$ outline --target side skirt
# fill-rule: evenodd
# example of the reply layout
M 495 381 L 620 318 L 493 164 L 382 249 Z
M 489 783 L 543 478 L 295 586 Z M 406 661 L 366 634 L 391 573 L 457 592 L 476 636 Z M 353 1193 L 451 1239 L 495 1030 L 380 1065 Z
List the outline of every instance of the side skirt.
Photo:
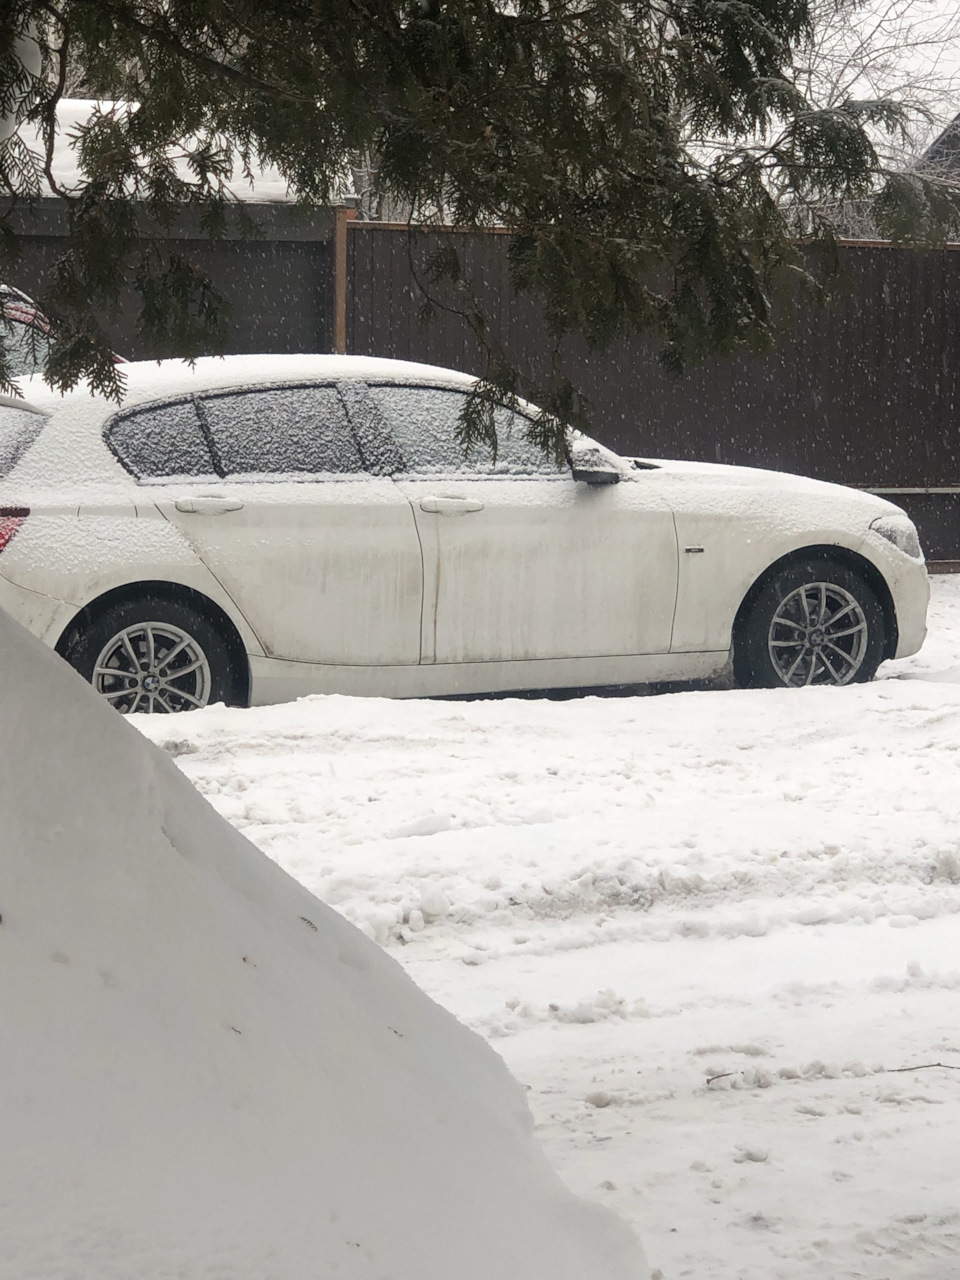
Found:
M 250 656 L 252 705 L 267 705 L 313 694 L 411 698 L 448 696 L 547 689 L 606 687 L 618 685 L 653 684 L 708 680 L 722 674 L 730 656 L 728 650 L 709 652 L 461 664 L 431 664 L 390 667 L 337 666 L 301 663 Z

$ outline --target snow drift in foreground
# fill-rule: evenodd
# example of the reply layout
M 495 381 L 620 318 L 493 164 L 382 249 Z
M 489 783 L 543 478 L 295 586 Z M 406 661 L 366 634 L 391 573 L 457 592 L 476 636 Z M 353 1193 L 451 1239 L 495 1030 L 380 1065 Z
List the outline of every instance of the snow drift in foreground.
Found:
M 225 816 L 296 878 L 388 947 L 419 985 L 492 1042 L 527 1089 L 544 1149 L 572 1187 L 624 1215 L 642 1236 L 652 1265 L 677 1280 L 960 1280 L 960 826 L 960 574 L 934 577 L 929 636 L 921 655 L 885 665 L 875 683 L 838 689 L 681 692 L 654 697 L 397 702 L 331 697 L 248 710 L 218 706 L 177 717 L 133 717 Z
M 167 758 L 97 698 L 59 659 L 0 613 L 0 956 L 4 1085 L 0 1099 L 0 1277 L 4 1280 L 58 1280 L 81 1275 L 103 1280 L 304 1280 L 335 1275 L 353 1280 L 639 1280 L 648 1272 L 631 1233 L 606 1211 L 576 1200 L 564 1189 L 535 1145 L 524 1095 L 492 1050 L 419 991 L 391 958 L 290 878 L 217 815 Z

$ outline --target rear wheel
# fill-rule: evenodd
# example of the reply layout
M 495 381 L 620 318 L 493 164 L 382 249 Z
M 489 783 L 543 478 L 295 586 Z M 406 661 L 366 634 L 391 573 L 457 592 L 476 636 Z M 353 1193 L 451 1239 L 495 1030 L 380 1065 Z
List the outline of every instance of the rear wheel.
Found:
M 82 624 L 63 651 L 68 662 L 119 712 L 171 713 L 196 709 L 213 702 L 236 702 L 236 681 L 228 645 L 216 627 L 195 608 L 171 599 L 149 597 L 114 605 Z
M 858 572 L 825 557 L 785 565 L 764 586 L 740 623 L 734 645 L 734 673 L 738 684 L 750 687 L 799 687 L 824 684 L 841 685 L 872 680 L 883 657 L 885 644 L 883 611 L 872 588 Z

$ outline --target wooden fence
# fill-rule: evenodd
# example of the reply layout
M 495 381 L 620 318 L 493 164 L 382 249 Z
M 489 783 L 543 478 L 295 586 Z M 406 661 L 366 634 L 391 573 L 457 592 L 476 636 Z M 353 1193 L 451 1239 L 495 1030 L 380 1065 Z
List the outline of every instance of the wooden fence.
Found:
M 621 453 L 711 461 L 792 471 L 885 494 L 912 514 L 931 560 L 960 562 L 960 251 L 920 251 L 853 242 L 842 247 L 843 289 L 827 307 L 800 306 L 791 317 L 774 352 L 762 358 L 711 359 L 677 379 L 665 374 L 653 343 L 634 337 L 598 354 L 575 342 L 568 344 L 568 369 L 593 402 L 591 433 Z M 481 372 L 481 356 L 465 324 L 442 312 L 425 327 L 419 320 L 420 295 L 411 277 L 411 260 L 422 267 L 444 235 L 453 235 L 466 270 L 501 339 L 524 370 L 533 373 L 546 362 L 550 344 L 538 308 L 530 298 L 514 298 L 508 283 L 505 237 L 416 232 L 349 223 L 346 300 L 346 345 L 351 352 L 418 360 Z
M 621 453 L 725 462 L 794 471 L 887 494 L 915 518 L 930 559 L 960 568 L 960 253 L 957 248 L 917 251 L 861 242 L 843 246 L 844 290 L 827 308 L 798 308 L 775 351 L 767 357 L 709 361 L 676 380 L 664 373 L 652 343 L 635 337 L 598 354 L 573 341 L 567 347 L 568 369 L 592 401 L 592 433 Z M 304 215 L 283 205 L 253 207 L 259 231 L 251 239 L 232 234 L 212 245 L 188 222 L 176 230 L 186 252 L 207 269 L 232 306 L 231 350 L 240 353 L 338 350 L 416 360 L 479 372 L 482 358 L 465 324 L 444 311 L 422 325 L 415 273 L 451 237 L 500 339 L 524 369 L 534 375 L 548 360 L 549 340 L 535 300 L 513 295 L 508 281 L 506 235 L 431 231 L 355 221 L 346 208 Z M 23 215 L 23 252 L 8 281 L 34 295 L 62 248 L 63 211 L 52 199 Z M 128 298 L 115 319 L 115 347 L 134 358 L 154 356 L 136 333 L 133 302 Z

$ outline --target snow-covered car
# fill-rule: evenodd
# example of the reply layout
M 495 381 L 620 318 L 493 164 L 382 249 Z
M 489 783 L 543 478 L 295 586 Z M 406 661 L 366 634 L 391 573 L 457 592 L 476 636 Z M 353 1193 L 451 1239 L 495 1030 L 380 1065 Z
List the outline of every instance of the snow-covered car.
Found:
M 25 400 L 0 404 L 0 605 L 47 642 L 121 712 L 185 710 L 213 702 L 265 704 L 312 693 L 423 696 L 705 679 L 730 668 L 744 686 L 843 684 L 870 679 L 881 660 L 915 653 L 924 639 L 928 581 L 915 529 L 902 510 L 874 496 L 805 478 L 745 468 L 624 458 L 572 432 L 565 465 L 556 465 L 527 439 L 526 411 L 497 410 L 500 452 L 463 454 L 457 435 L 470 377 L 428 366 L 366 358 L 317 355 L 248 357 L 124 365 L 128 393 L 121 407 L 82 390 L 60 397 L 35 379 L 22 381 Z

